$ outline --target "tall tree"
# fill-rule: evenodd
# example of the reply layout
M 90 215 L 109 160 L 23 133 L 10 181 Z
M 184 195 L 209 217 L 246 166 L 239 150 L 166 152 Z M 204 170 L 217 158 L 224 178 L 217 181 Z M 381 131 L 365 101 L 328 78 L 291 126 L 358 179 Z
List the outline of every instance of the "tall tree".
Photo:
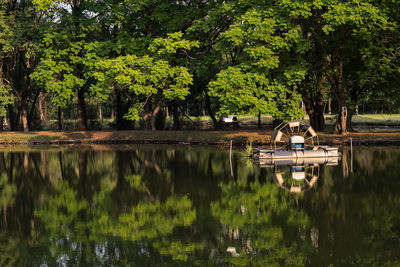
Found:
M 263 10 L 256 6 L 237 18 L 227 31 L 222 34 L 219 44 L 231 66 L 219 73 L 216 80 L 209 83 L 210 95 L 220 99 L 220 114 L 235 113 L 249 113 L 256 116 L 260 113 L 269 114 L 276 119 L 288 120 L 302 118 L 302 112 L 300 108 L 301 97 L 297 90 L 300 82 L 304 79 L 306 69 L 300 57 L 292 54 L 292 50 L 300 50 L 302 45 L 299 41 L 301 31 L 298 26 L 289 24 L 276 12 L 267 8 Z
M 227 58 L 233 58 L 232 55 L 235 51 L 224 50 L 218 44 L 221 39 L 221 35 L 228 30 L 231 25 L 253 5 L 252 1 L 229 1 L 220 0 L 216 1 L 200 1 L 199 8 L 203 12 L 199 12 L 198 17 L 188 29 L 188 34 L 189 38 L 200 41 L 200 47 L 193 52 L 195 58 L 191 67 L 194 77 L 194 83 L 192 93 L 192 97 L 200 97 L 205 103 L 208 114 L 213 121 L 214 129 L 219 127 L 219 121 L 215 115 L 220 103 L 219 99 L 210 96 L 208 85 L 210 81 L 215 80 L 218 73 L 229 66 L 231 62 Z
M 160 111 L 162 104 L 169 100 L 184 99 L 189 93 L 189 87 L 192 83 L 192 77 L 187 68 L 180 66 L 173 66 L 167 60 L 170 54 L 175 54 L 178 49 L 189 49 L 198 43 L 181 39 L 182 33 L 174 33 L 165 38 L 158 38 L 153 41 L 149 47 L 148 53 L 153 55 L 146 55 L 142 56 L 132 55 L 121 56 L 114 58 L 102 60 L 95 63 L 97 70 L 94 74 L 94 78 L 99 82 L 92 87 L 93 92 L 107 99 L 110 89 L 117 88 L 126 92 L 132 104 L 126 117 L 127 119 L 136 120 L 140 118 L 144 120 L 146 129 L 156 130 L 156 119 L 157 115 Z
M 0 4 L 0 28 L 2 33 L 0 35 L 0 61 L 1 67 L 0 74 L 1 84 L 11 89 L 14 96 L 15 104 L 13 105 L 10 101 L 6 101 L 8 105 L 10 124 L 11 130 L 18 130 L 20 122 L 23 121 L 21 126 L 24 131 L 29 131 L 29 121 L 31 121 L 34 108 L 40 90 L 32 84 L 30 75 L 35 69 L 38 62 L 37 51 L 37 44 L 40 38 L 38 30 L 41 20 L 41 15 L 34 8 L 31 1 L 7 1 L 9 2 Z M 29 111 L 29 104 L 31 104 L 31 111 Z
M 52 94 L 54 102 L 61 107 L 65 106 L 72 98 L 76 97 L 77 105 L 77 123 L 78 129 L 84 130 L 88 129 L 85 96 L 88 92 L 91 82 L 88 77 L 85 62 L 85 55 L 93 38 L 93 32 L 97 25 L 93 19 L 91 11 L 91 1 L 84 0 L 64 1 L 50 1 L 34 0 L 39 10 L 48 10 L 48 14 L 50 23 L 45 31 L 45 36 L 42 43 L 42 51 L 43 55 L 37 71 L 32 76 L 40 85 L 44 86 L 46 90 Z
M 351 102 L 359 97 L 361 88 L 352 87 L 352 85 L 360 84 L 361 80 L 360 71 L 365 71 L 366 66 L 363 62 L 367 56 L 365 49 L 370 46 L 382 31 L 389 31 L 393 29 L 393 25 L 389 20 L 386 10 L 380 8 L 376 1 L 322 1 L 316 1 L 312 0 L 301 3 L 281 0 L 280 4 L 287 12 L 288 18 L 302 26 L 303 38 L 308 42 L 309 48 L 306 58 L 309 71 L 302 85 L 303 98 L 312 124 L 318 130 L 323 130 L 324 126 L 323 111 L 324 104 L 323 99 L 327 89 L 332 88 L 338 103 L 338 115 L 335 130 L 340 133 L 346 133 L 349 114 L 351 114 Z

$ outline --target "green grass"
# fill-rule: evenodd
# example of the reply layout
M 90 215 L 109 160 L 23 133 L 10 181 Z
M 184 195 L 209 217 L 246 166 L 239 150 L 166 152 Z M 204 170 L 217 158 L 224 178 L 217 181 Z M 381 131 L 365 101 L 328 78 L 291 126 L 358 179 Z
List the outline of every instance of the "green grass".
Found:
M 39 144 L 80 143 L 84 144 L 99 143 L 139 143 L 190 144 L 217 145 L 228 146 L 231 139 L 235 145 L 247 146 L 250 142 L 254 145 L 269 144 L 270 136 L 271 131 L 262 130 L 258 131 L 250 130 L 251 131 L 242 130 L 237 131 L 100 131 L 78 132 L 74 131 L 58 132 L 34 132 L 30 133 L 6 132 L 0 135 L 0 142 L 7 144 L 19 144 L 24 145 Z M 324 133 L 320 133 L 320 142 L 328 144 L 339 144 L 344 145 L 348 144 L 351 137 L 355 144 L 396 144 L 400 143 L 400 132 L 382 133 L 378 134 L 370 133 L 350 133 L 347 135 L 341 136 Z
M 391 125 L 400 125 L 400 114 L 364 114 L 362 115 L 354 116 L 352 121 L 356 124 L 370 124 Z
M 387 131 L 390 132 L 397 131 L 397 128 L 391 128 L 391 126 L 400 126 L 400 114 L 363 114 L 352 117 L 353 125 L 357 131 L 368 132 L 383 132 Z M 181 118 L 181 125 L 183 130 L 212 130 L 213 126 L 212 119 L 208 116 L 200 116 L 198 117 L 192 116 L 190 117 L 185 117 Z M 247 115 L 238 115 L 239 125 L 244 129 L 257 129 L 258 121 L 258 117 Z M 108 130 L 113 128 L 114 121 L 106 118 L 100 121 L 91 121 L 90 126 L 90 130 Z M 325 122 L 327 126 L 327 131 L 331 132 L 336 122 L 336 115 L 325 115 Z M 272 117 L 265 115 L 261 117 L 262 129 L 272 129 Z M 52 120 L 43 125 L 43 130 L 58 130 L 57 121 Z M 76 124 L 75 120 L 65 120 L 65 130 L 71 130 L 76 129 Z M 165 130 L 173 130 L 173 119 L 171 115 L 170 117 L 166 118 L 165 125 Z M 142 123 L 139 121 L 135 121 L 135 129 L 142 129 Z M 308 116 L 305 116 L 304 120 L 308 123 L 309 119 Z M 233 128 L 230 126 L 225 126 L 225 129 Z

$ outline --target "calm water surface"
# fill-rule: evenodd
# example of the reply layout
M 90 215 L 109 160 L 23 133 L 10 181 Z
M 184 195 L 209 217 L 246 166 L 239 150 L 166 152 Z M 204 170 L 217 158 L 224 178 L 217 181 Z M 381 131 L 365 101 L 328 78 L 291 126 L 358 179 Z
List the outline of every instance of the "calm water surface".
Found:
M 355 149 L 352 163 L 349 151 L 343 151 L 342 160 L 336 165 L 317 165 L 299 166 L 294 169 L 290 166 L 260 167 L 237 151 L 230 164 L 228 151 L 212 147 L 164 146 L 114 146 L 106 148 L 43 149 L 30 152 L 13 152 L 4 147 L 0 152 L 0 266 L 234 266 L 295 266 L 400 265 L 400 148 L 378 147 Z M 302 172 L 306 179 L 298 179 Z

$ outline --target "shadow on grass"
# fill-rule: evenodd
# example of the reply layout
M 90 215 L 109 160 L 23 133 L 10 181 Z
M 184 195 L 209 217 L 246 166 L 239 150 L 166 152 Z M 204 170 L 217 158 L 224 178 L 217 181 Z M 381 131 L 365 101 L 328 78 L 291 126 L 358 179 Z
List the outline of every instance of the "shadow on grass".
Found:
M 65 132 L 64 131 L 63 136 L 65 139 L 74 140 L 93 139 L 93 135 L 89 132 Z
M 28 138 L 28 143 L 49 143 L 53 141 L 61 139 L 60 138 L 60 136 L 54 136 L 42 135 L 38 135 L 30 138 Z
M 89 132 L 85 133 L 79 132 L 64 132 L 59 134 L 53 135 L 37 135 L 33 137 L 31 137 L 27 139 L 28 143 L 51 143 L 58 142 L 62 143 L 75 142 L 81 142 L 84 140 L 89 140 L 94 136 Z

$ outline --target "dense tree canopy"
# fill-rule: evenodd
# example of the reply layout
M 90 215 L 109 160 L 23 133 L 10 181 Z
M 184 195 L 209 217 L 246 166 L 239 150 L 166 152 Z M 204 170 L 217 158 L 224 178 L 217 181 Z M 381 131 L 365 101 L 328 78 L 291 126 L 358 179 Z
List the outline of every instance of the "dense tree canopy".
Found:
M 337 116 L 336 131 L 345 133 L 358 104 L 367 103 L 374 109 L 385 107 L 386 112 L 399 110 L 398 86 L 399 76 L 399 4 L 395 1 L 322 0 L 280 1 L 205 1 L 201 0 L 183 1 L 148 0 L 144 1 L 126 0 L 49 0 L 19 1 L 7 0 L 0 3 L 0 111 L 1 123 L 6 116 L 12 130 L 38 129 L 44 125 L 48 112 L 52 118 L 58 118 L 60 128 L 64 127 L 63 118 L 76 119 L 78 129 L 91 129 L 96 116 L 99 120 L 104 115 L 116 119 L 116 127 L 120 129 L 130 127 L 128 121 L 135 121 L 147 129 L 165 129 L 165 116 L 173 115 L 174 127 L 178 129 L 183 116 L 208 114 L 216 127 L 221 118 L 228 114 L 270 115 L 275 119 L 299 119 L 303 117 L 302 101 L 314 129 L 325 130 L 324 114 L 327 99 L 332 98 Z

